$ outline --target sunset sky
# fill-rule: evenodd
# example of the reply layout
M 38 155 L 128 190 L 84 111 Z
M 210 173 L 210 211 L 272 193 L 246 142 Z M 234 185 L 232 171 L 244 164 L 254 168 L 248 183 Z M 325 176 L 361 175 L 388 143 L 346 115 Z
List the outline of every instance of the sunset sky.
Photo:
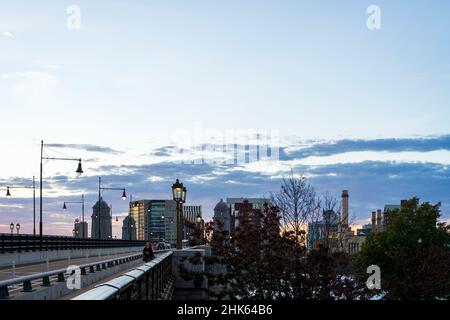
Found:
M 371 211 L 416 195 L 424 201 L 442 202 L 445 220 L 450 218 L 450 3 L 445 1 L 288 1 L 208 1 L 204 0 L 180 1 L 16 1 L 0 3 L 0 151 L 0 232 L 9 232 L 10 222 L 20 222 L 25 233 L 31 232 L 32 202 L 30 190 L 14 190 L 14 197 L 5 199 L 6 185 L 30 184 L 33 175 L 39 176 L 39 145 L 42 138 L 47 145 L 46 155 L 82 158 L 85 174 L 77 179 L 75 173 L 76 163 L 51 161 L 45 164 L 44 217 L 45 233 L 70 234 L 80 210 L 75 204 L 65 213 L 61 210 L 63 201 L 77 201 L 83 192 L 86 196 L 87 217 L 95 201 L 98 175 L 102 176 L 106 186 L 125 187 L 134 199 L 169 199 L 171 185 L 178 177 L 188 187 L 188 204 L 201 205 L 207 218 L 212 216 L 212 208 L 221 198 L 265 196 L 279 189 L 280 179 L 291 171 L 308 176 L 319 192 L 328 191 L 338 196 L 343 188 L 350 192 L 350 214 L 356 216 L 355 223 L 361 224 L 369 221 Z M 279 133 L 279 161 L 231 165 L 216 163 L 182 165 L 174 144 L 191 141 L 200 125 L 203 133 L 200 143 L 211 142 L 206 132 L 244 129 L 273 130 Z M 120 236 L 121 221 L 129 205 L 120 199 L 120 192 L 108 191 L 103 196 L 113 207 L 115 235 Z M 369 30 L 366 25 L 368 6 L 373 4 L 381 8 L 381 30 Z M 67 7 L 76 4 L 81 10 L 80 30 L 67 29 Z

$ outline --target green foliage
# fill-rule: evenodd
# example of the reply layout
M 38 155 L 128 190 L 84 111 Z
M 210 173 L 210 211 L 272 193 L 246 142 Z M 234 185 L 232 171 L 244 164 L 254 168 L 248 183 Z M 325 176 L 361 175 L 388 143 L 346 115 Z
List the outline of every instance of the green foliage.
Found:
M 378 265 L 381 270 L 381 285 L 386 294 L 385 299 L 427 299 L 450 298 L 450 242 L 449 227 L 444 223 L 437 223 L 440 216 L 440 204 L 432 205 L 428 203 L 419 204 L 419 198 L 413 198 L 402 205 L 402 209 L 390 212 L 390 224 L 386 231 L 369 234 L 363 246 L 361 252 L 354 257 L 354 265 L 358 276 L 361 281 L 367 280 L 366 268 L 371 265 Z

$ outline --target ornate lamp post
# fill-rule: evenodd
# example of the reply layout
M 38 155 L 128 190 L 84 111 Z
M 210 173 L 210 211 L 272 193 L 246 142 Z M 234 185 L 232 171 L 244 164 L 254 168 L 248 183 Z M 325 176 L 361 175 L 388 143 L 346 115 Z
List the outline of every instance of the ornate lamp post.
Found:
M 33 189 L 33 235 L 36 235 L 36 222 L 35 224 L 36 216 L 36 195 L 35 190 L 36 192 L 35 181 L 35 176 L 33 176 L 32 185 L 33 186 L 7 186 L 6 198 L 7 197 L 11 197 L 10 189 Z
M 177 227 L 176 249 L 182 249 L 182 231 L 183 223 L 182 208 L 182 204 L 185 203 L 186 199 L 186 195 L 187 191 L 183 184 L 179 182 L 178 178 L 175 183 L 172 186 L 172 188 L 173 200 L 176 201 L 177 220 L 176 229 Z
M 17 223 L 16 225 L 17 235 L 19 235 L 20 227 L 20 223 Z
M 84 240 L 85 236 L 84 231 L 85 227 L 84 216 L 84 194 L 82 194 L 81 199 L 81 201 L 72 202 L 66 201 L 64 202 L 63 206 L 63 210 L 67 210 L 67 208 L 66 204 L 81 204 L 82 210 L 82 237 Z
M 11 238 L 13 236 L 14 226 L 15 226 L 14 223 L 11 223 L 10 226 L 11 234 Z

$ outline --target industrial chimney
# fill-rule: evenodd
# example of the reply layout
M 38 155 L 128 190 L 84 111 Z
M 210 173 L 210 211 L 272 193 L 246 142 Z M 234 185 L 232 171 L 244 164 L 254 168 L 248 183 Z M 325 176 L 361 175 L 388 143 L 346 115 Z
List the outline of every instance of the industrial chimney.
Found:
M 348 190 L 343 190 L 342 193 L 342 215 L 341 219 L 344 226 L 348 226 L 349 224 L 348 220 L 349 210 L 349 197 Z
M 377 231 L 381 232 L 382 230 L 382 213 L 380 209 L 378 209 L 377 212 L 376 217 Z
M 372 232 L 377 232 L 376 223 L 376 213 L 374 210 L 372 213 Z

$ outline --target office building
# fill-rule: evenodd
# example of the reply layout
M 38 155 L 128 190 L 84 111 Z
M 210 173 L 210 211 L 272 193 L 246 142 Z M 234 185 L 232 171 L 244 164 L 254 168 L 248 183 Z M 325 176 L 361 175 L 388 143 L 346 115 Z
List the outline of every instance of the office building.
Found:
M 147 239 L 153 242 L 167 242 L 173 245 L 177 244 L 176 243 L 176 225 L 177 221 L 176 212 L 176 202 L 173 200 L 149 200 L 148 209 L 148 232 L 146 235 Z
M 136 240 L 149 240 L 148 231 L 148 211 L 149 213 L 150 200 L 140 200 L 138 201 L 134 201 L 130 202 L 129 207 L 129 214 L 133 219 L 135 223 Z

